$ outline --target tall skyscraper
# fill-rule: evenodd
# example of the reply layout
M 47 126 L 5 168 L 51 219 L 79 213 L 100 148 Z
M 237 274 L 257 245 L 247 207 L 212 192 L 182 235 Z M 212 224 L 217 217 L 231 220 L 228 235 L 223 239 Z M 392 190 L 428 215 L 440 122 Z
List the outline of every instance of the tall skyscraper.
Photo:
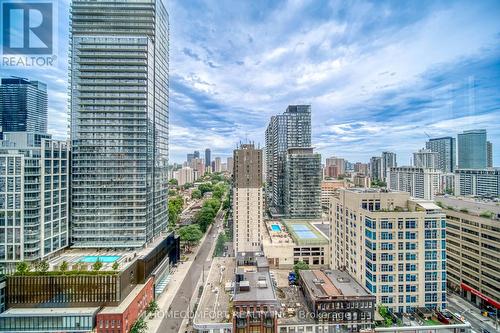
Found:
M 417 152 L 413 152 L 413 164 L 415 167 L 426 168 L 430 168 L 434 169 L 438 168 L 439 155 L 440 154 L 429 149 L 421 149 Z
M 397 163 L 396 154 L 392 152 L 382 152 L 381 161 L 381 180 L 385 182 L 388 175 L 389 169 L 397 166 Z
M 489 141 L 487 141 L 487 167 L 491 168 L 492 166 L 493 168 L 493 146 L 491 142 Z
M 375 157 L 371 157 L 370 162 L 370 175 L 373 180 L 380 180 L 382 179 L 381 172 L 382 165 L 381 161 L 381 157 L 373 156 Z
M 200 152 L 195 150 L 194 153 L 194 158 L 200 158 Z
M 284 211 L 285 165 L 287 152 L 289 148 L 311 147 L 311 105 L 290 105 L 282 115 L 272 116 L 269 124 L 266 130 L 266 173 L 267 177 L 266 184 L 266 199 L 272 210 L 280 213 Z
M 41 260 L 68 246 L 69 238 L 68 206 L 69 202 L 69 147 L 65 141 L 52 140 L 48 134 L 44 134 L 25 132 L 6 133 L 0 142 L 0 263 L 9 265 L 19 261 L 32 261 Z
M 167 202 L 168 184 L 169 63 L 169 27 L 168 14 L 163 0 L 127 0 L 123 2 L 74 0 L 71 5 L 70 70 L 72 166 L 72 241 L 74 247 L 140 247 L 167 228 L 168 212 Z
M 215 163 L 215 167 L 214 172 L 222 172 L 222 162 L 220 157 L 216 157 L 214 161 Z
M 286 158 L 285 171 L 285 187 L 284 192 L 285 214 L 288 218 L 321 218 L 321 183 L 322 179 L 321 168 L 321 155 L 313 153 L 313 148 L 289 148 Z
M 458 169 L 483 169 L 487 168 L 487 132 L 483 129 L 476 130 L 469 130 L 462 133 L 458 134 Z
M 419 199 L 411 199 L 409 193 L 370 189 L 340 189 L 339 197 L 332 197 L 329 213 L 332 256 L 331 265 L 333 269 L 344 269 L 378 298 L 376 303 L 385 305 L 394 313 L 412 312 L 418 307 L 442 309 L 446 307 L 446 224 L 445 215 L 441 209 L 432 202 Z
M 207 168 L 211 168 L 212 163 L 211 156 L 211 151 L 208 147 L 205 151 L 205 165 Z
M 335 166 L 337 175 L 336 176 L 331 173 L 328 172 L 327 176 L 332 177 L 336 177 L 345 173 L 345 160 L 342 158 L 331 156 L 333 157 L 326 158 L 325 165 L 325 171 L 326 171 L 330 170 L 328 168 L 332 166 Z
M 233 173 L 234 165 L 234 161 L 233 157 L 228 157 L 226 161 L 227 169 L 228 172 L 231 176 Z
M 2 78 L 0 88 L 0 140 L 3 132 L 22 132 L 43 133 L 47 133 L 47 89 L 46 84 L 38 81 L 31 81 L 27 79 L 19 78 Z
M 437 167 L 445 173 L 450 173 L 455 171 L 456 165 L 456 142 L 455 138 L 449 137 L 442 137 L 440 138 L 433 138 L 426 142 L 426 148 L 434 152 L 438 153 L 438 163 Z
M 235 252 L 248 252 L 261 250 L 261 236 L 263 220 L 263 211 L 262 164 L 262 150 L 256 149 L 253 144 L 242 144 L 238 149 L 234 150 L 234 175 L 233 196 L 234 236 Z
M 188 153 L 186 159 L 188 166 L 191 165 L 192 162 L 195 157 L 194 158 L 194 154 L 190 153 Z

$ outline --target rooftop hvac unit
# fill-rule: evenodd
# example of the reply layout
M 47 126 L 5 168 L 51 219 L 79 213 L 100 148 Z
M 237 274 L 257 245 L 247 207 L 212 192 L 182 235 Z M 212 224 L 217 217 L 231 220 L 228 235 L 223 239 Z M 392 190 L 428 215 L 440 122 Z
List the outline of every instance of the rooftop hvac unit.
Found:
M 259 280 L 257 283 L 257 287 L 260 288 L 267 288 L 267 281 L 265 281 Z

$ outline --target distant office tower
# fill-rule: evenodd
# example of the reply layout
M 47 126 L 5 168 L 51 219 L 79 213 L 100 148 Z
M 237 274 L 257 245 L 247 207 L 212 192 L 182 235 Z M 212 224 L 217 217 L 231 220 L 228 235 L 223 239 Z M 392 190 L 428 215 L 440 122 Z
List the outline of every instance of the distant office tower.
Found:
M 487 141 L 487 167 L 491 168 L 492 166 L 493 168 L 493 146 L 491 142 L 489 141 Z
M 198 151 L 194 151 L 194 155 L 193 153 L 194 157 L 195 158 L 200 158 L 200 152 Z
M 168 188 L 167 170 L 168 166 L 169 80 L 169 26 L 167 10 L 162 0 L 145 0 L 116 2 L 104 0 L 91 1 L 73 0 L 71 7 L 70 66 L 72 169 L 72 239 L 73 247 L 103 247 L 107 248 L 128 247 L 141 247 L 167 228 L 168 212 L 167 202 Z
M 233 157 L 228 157 L 226 161 L 227 169 L 228 172 L 231 176 L 233 173 L 234 161 Z
M 220 157 L 216 157 L 214 163 L 215 161 L 215 165 L 214 172 L 222 172 L 221 158 Z
M 0 142 L 0 236 L 0 263 L 13 263 L 19 261 L 31 261 L 40 260 L 68 246 L 69 242 L 68 216 L 69 152 L 67 143 L 63 141 L 52 140 L 48 134 L 21 132 L 14 133 L 4 133 L 4 140 Z
M 483 128 L 478 130 L 471 130 L 458 134 L 458 169 L 483 169 L 487 168 L 487 132 Z
M 211 168 L 212 163 L 211 156 L 211 151 L 208 147 L 205 151 L 205 165 L 207 168 Z
M 430 139 L 426 143 L 426 148 L 434 152 L 438 153 L 438 165 L 437 167 L 446 173 L 454 172 L 456 165 L 456 142 L 455 138 L 449 137 L 442 137 L 440 138 L 436 138 Z
M 188 153 L 187 156 L 186 160 L 188 165 L 189 166 L 190 166 L 192 162 L 195 157 L 194 158 L 194 154 L 190 153 Z
M 428 149 L 421 149 L 417 152 L 413 152 L 413 163 L 415 167 L 426 168 L 430 168 L 434 169 L 439 168 L 439 153 L 437 152 L 433 152 L 432 150 Z
M 284 179 L 286 155 L 289 148 L 311 147 L 311 105 L 290 105 L 285 112 L 281 115 L 272 116 L 269 124 L 266 130 L 266 173 L 267 177 L 266 184 L 266 199 L 272 210 L 281 213 L 284 209 Z
M 234 150 L 234 174 L 233 197 L 234 235 L 235 252 L 248 252 L 261 250 L 261 236 L 263 220 L 263 190 L 262 185 L 263 181 L 262 176 L 262 150 L 256 149 L 253 144 L 242 144 L 238 149 Z
M 351 274 L 377 298 L 377 303 L 385 305 L 394 313 L 412 312 L 418 307 L 435 308 L 442 309 L 446 307 L 446 226 L 445 215 L 440 208 L 432 202 L 419 199 L 411 199 L 409 193 L 370 189 L 341 189 L 339 197 L 332 198 L 329 214 L 331 226 L 332 269 L 346 269 Z
M 22 132 L 43 133 L 47 133 L 47 89 L 46 84 L 36 81 L 20 78 L 2 78 L 0 88 L 0 140 L 3 132 Z
M 199 178 L 204 176 L 205 172 L 205 167 L 204 160 L 200 158 L 194 158 L 192 163 L 192 167 L 195 172 L 195 180 L 197 180 Z
M 284 192 L 285 214 L 288 218 L 321 218 L 321 183 L 322 179 L 321 168 L 321 155 L 313 153 L 313 148 L 289 148 L 286 159 L 285 170 L 285 188 Z
M 345 173 L 345 161 L 343 158 L 333 157 L 329 157 L 331 158 L 326 158 L 325 169 L 325 171 L 328 173 L 324 175 L 330 177 L 335 177 L 335 178 Z M 336 168 L 329 168 L 333 166 Z
M 385 182 L 390 168 L 398 166 L 397 165 L 396 154 L 392 152 L 383 152 L 381 158 L 381 180 Z
M 389 169 L 387 181 L 387 187 L 393 190 L 408 192 L 412 197 L 429 200 L 434 200 L 435 195 L 444 193 L 443 192 L 441 176 L 442 176 L 442 171 L 438 169 L 434 169 L 407 166 L 395 167 Z
M 466 196 L 485 196 L 500 197 L 500 169 L 496 168 L 497 169 L 457 169 L 455 172 L 455 195 Z
M 381 157 L 372 157 L 370 160 L 370 175 L 373 180 L 381 180 L 382 178 L 382 161 Z

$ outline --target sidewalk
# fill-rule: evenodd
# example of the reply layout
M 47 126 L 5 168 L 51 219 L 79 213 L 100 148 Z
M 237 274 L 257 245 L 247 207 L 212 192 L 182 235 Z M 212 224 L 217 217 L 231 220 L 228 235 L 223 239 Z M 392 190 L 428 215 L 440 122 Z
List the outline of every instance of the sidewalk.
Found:
M 153 333 L 157 331 L 173 300 L 180 286 L 184 280 L 201 246 L 204 242 L 212 227 L 211 225 L 195 249 L 189 256 L 188 260 L 179 264 L 172 276 L 170 281 L 165 290 L 156 300 L 160 309 L 153 319 L 145 318 L 148 326 L 148 332 Z

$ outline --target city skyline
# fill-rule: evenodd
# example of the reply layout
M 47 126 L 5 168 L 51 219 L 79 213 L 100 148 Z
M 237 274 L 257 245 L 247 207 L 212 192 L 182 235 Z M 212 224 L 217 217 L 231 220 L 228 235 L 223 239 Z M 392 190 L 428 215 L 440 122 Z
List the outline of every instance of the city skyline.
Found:
M 228 6 L 195 5 L 186 1 L 170 1 L 167 9 L 177 15 L 171 19 L 171 142 L 170 161 L 182 162 L 187 152 L 209 146 L 214 156 L 228 157 L 239 142 L 248 140 L 263 143 L 267 120 L 290 104 L 311 104 L 314 133 L 312 144 L 324 156 L 341 156 L 351 161 L 368 161 L 375 151 L 394 151 L 401 159 L 401 164 L 408 164 L 412 153 L 424 146 L 427 139 L 424 131 L 432 137 L 453 136 L 464 130 L 483 128 L 487 130 L 494 147 L 500 145 L 500 130 L 494 125 L 500 121 L 495 94 L 500 87 L 498 33 L 495 16 L 498 6 L 496 2 L 467 3 L 457 1 L 450 4 L 413 4 L 409 7 L 385 3 L 340 5 L 274 2 L 269 4 L 239 2 Z M 4 68 L 4 77 L 14 75 L 47 82 L 49 99 L 49 133 L 57 139 L 66 139 L 68 135 L 67 85 L 68 1 L 59 1 L 59 56 L 57 68 Z M 498 164 L 500 151 L 494 150 L 493 165 Z M 186 21 L 193 21 L 192 25 L 182 25 Z M 472 26 L 463 22 L 476 22 Z

